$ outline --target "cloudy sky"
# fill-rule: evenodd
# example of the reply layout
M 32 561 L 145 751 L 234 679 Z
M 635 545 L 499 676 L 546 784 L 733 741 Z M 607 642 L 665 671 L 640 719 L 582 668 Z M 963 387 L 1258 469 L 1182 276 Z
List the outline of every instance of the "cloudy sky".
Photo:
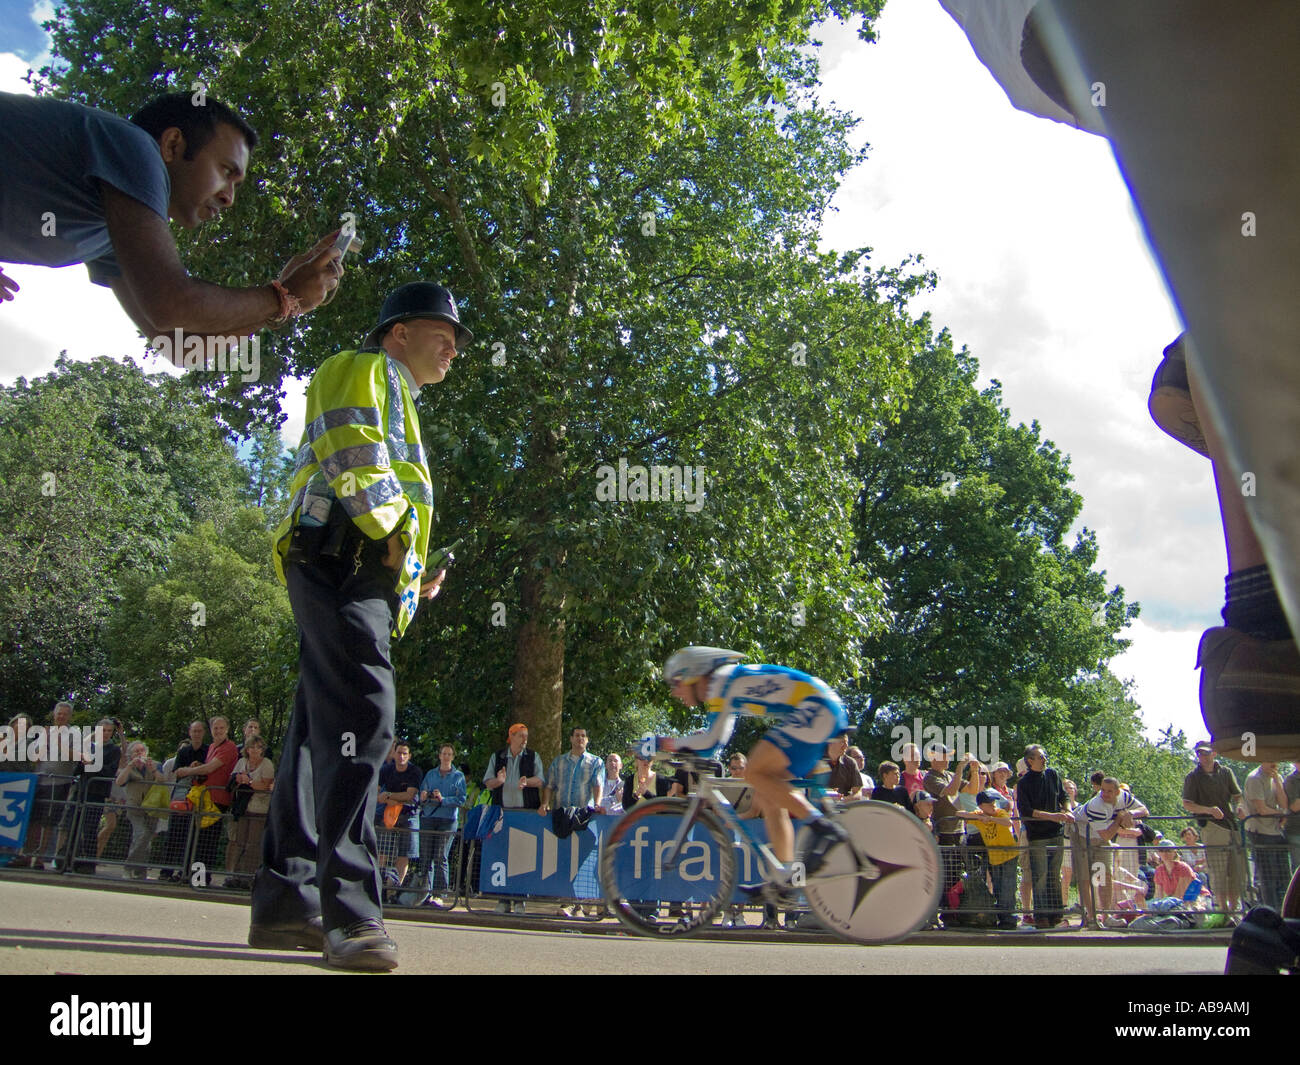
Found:
M 1209 464 L 1157 431 L 1146 412 L 1146 396 L 1161 350 L 1180 329 L 1107 144 L 1099 138 L 1015 110 L 937 0 L 891 0 L 877 27 L 879 43 L 868 46 L 834 22 L 822 29 L 823 97 L 862 120 L 857 134 L 871 146 L 870 158 L 846 180 L 825 230 L 826 243 L 838 248 L 872 246 L 877 265 L 890 265 L 918 252 L 941 279 L 937 291 L 916 302 L 980 360 L 982 379 L 999 379 L 1014 420 L 1040 422 L 1044 435 L 1070 456 L 1076 487 L 1086 501 L 1080 523 L 1096 531 L 1108 580 L 1142 605 L 1142 617 L 1127 631 L 1134 644 L 1112 667 L 1134 681 L 1149 735 L 1171 722 L 1195 739 L 1204 736 L 1197 704 L 1196 648 L 1201 630 L 1217 623 L 1226 565 Z M 89 285 L 82 266 L 59 271 L 5 266 L 22 287 L 16 301 L 0 309 L 0 383 L 48 372 L 61 348 L 77 359 L 142 351 L 144 345 L 108 290 Z M 47 42 L 38 25 L 50 8 L 23 0 L 0 0 L 0 91 L 27 91 L 21 76 L 43 60 Z M 285 438 L 296 441 L 302 425 L 302 385 L 287 394 Z M 171 369 L 154 358 L 151 369 Z

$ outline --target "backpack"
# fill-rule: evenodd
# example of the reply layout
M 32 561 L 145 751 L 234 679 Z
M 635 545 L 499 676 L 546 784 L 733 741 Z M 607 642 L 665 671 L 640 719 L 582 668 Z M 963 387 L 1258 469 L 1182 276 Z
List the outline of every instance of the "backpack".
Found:
M 984 876 L 983 865 L 974 873 L 963 873 L 962 879 L 948 889 L 946 901 L 949 907 L 942 915 L 945 927 L 991 928 L 997 924 L 996 900 L 988 888 Z

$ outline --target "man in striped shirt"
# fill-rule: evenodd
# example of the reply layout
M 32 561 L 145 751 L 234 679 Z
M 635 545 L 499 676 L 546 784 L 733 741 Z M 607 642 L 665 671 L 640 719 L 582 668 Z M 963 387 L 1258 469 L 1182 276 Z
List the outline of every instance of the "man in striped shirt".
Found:
M 1119 856 L 1105 849 L 1118 844 L 1113 843 L 1121 828 L 1129 823 L 1129 818 L 1140 819 L 1149 816 L 1149 810 L 1128 790 L 1122 788 L 1115 777 L 1103 777 L 1099 791 L 1086 803 L 1074 810 L 1078 831 L 1085 845 L 1091 866 L 1101 862 L 1106 874 L 1098 889 L 1100 911 L 1112 909 L 1113 894 L 1114 860 Z M 1117 918 L 1105 917 L 1102 924 L 1108 927 L 1118 927 Z M 1122 817 L 1126 812 L 1130 818 Z
M 568 807 L 585 808 L 599 805 L 605 777 L 604 765 L 600 758 L 587 752 L 588 738 L 585 728 L 575 727 L 571 733 L 571 750 L 559 756 L 551 763 L 546 776 L 546 786 L 538 813 L 546 816 L 553 803 L 560 808 Z

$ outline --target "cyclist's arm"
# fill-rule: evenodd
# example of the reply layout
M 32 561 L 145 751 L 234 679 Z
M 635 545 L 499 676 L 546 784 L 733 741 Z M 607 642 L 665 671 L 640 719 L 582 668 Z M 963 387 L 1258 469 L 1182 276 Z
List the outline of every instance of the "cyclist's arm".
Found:
M 724 709 L 715 713 L 707 729 L 701 732 L 675 738 L 667 738 L 672 741 L 662 749 L 681 751 L 700 751 L 711 750 L 725 744 L 730 737 L 734 728 L 735 716 L 733 712 Z

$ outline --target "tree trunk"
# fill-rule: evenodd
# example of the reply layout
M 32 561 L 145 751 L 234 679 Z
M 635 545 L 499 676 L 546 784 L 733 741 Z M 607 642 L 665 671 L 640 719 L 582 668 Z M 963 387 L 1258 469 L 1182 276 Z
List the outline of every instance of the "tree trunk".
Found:
M 545 575 L 529 575 L 522 579 L 522 606 L 526 616 L 518 636 L 516 647 L 513 692 L 514 719 L 526 725 L 530 733 L 529 746 L 540 754 L 548 764 L 562 749 L 561 723 L 563 706 L 564 624 L 561 612 L 563 604 L 548 604 L 543 595 Z

